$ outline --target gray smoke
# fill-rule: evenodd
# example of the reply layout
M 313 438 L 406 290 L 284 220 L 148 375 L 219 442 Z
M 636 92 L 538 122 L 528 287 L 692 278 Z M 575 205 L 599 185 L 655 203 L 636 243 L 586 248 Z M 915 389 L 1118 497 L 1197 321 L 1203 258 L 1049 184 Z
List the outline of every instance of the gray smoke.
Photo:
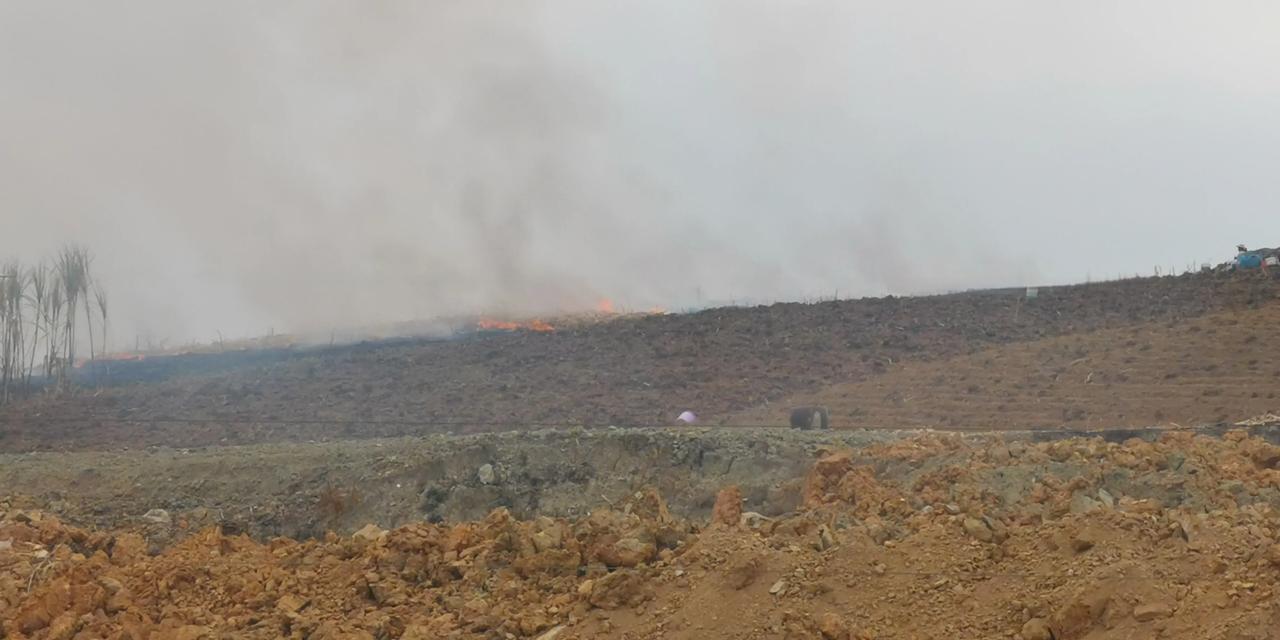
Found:
M 0 257 L 34 258 L 70 241 L 88 244 L 113 296 L 119 340 L 141 332 L 177 340 L 329 329 L 470 312 L 544 313 L 590 308 L 602 297 L 629 308 L 893 293 L 934 292 L 968 287 L 1099 279 L 1224 259 L 1237 242 L 1274 244 L 1280 168 L 1280 41 L 1271 34 L 1280 6 L 1255 2 L 933 3 L 721 0 L 626 3 L 535 1 L 196 3 L 147 1 L 129 3 L 0 3 Z

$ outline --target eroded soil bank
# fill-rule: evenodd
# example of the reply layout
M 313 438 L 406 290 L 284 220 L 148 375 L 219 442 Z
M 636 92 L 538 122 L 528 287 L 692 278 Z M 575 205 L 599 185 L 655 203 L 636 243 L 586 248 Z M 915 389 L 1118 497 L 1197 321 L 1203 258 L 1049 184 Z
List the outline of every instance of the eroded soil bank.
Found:
M 459 521 L 479 519 L 496 507 L 505 507 L 518 517 L 580 515 L 648 486 L 661 491 L 675 514 L 705 518 L 719 488 L 732 483 L 742 487 L 748 509 L 775 516 L 797 507 L 800 479 L 819 453 L 833 448 L 858 447 L 902 436 L 893 432 L 801 432 L 779 429 L 696 429 L 586 429 L 318 443 L 216 447 L 194 450 L 151 449 L 146 451 L 39 453 L 0 456 L 0 492 L 22 496 L 69 521 L 104 529 L 152 522 L 143 516 L 158 508 L 174 519 L 185 517 L 193 528 L 212 523 L 259 538 L 281 535 L 306 539 L 330 529 L 348 533 L 370 522 L 389 527 L 416 521 Z
M 424 640 L 434 638 L 838 640 L 908 638 L 1005 638 L 1027 640 L 1118 640 L 1132 638 L 1259 640 L 1274 638 L 1280 611 L 1280 449 L 1256 428 L 1213 436 L 1171 431 L 1149 439 L 1070 438 L 1045 442 L 928 433 L 824 454 L 810 465 L 798 488 L 795 510 L 775 518 L 743 511 L 743 494 L 731 485 L 718 493 L 710 520 L 673 514 L 655 489 L 637 490 L 584 516 L 517 518 L 509 509 L 497 508 L 476 522 L 412 522 L 389 531 L 370 524 L 354 534 L 307 540 L 257 540 L 216 525 L 197 527 L 190 515 L 148 514 L 148 525 L 105 530 L 74 527 L 55 516 L 0 497 L 0 636 L 9 639 L 213 640 L 255 638 Z M 489 485 L 504 483 L 500 456 Z M 185 532 L 179 540 L 164 542 L 164 530 Z
M 371 522 L 389 528 L 408 523 L 478 520 L 497 507 L 506 507 L 517 517 L 577 517 L 618 502 L 646 486 L 659 491 L 677 516 L 705 519 L 720 487 L 739 485 L 746 510 L 773 517 L 796 510 L 803 476 L 819 456 L 833 450 L 862 448 L 914 436 L 908 431 L 803 432 L 784 429 L 582 429 L 282 445 L 256 445 L 185 450 L 42 453 L 0 456 L 0 495 L 10 495 L 79 525 L 106 529 L 137 526 L 181 536 L 172 523 L 184 521 L 191 529 L 213 524 L 260 539 L 276 536 L 311 538 L 330 530 L 347 534 Z M 1011 462 L 985 481 L 995 493 L 1012 496 L 1025 491 L 1033 478 L 1073 478 L 1095 472 L 1086 461 Z M 1175 480 L 1149 475 L 1137 481 L 1118 471 L 1107 482 L 1122 493 L 1152 497 L 1179 490 Z M 866 462 L 884 477 L 905 483 L 935 467 L 955 463 L 944 456 L 904 466 L 867 456 Z M 965 441 L 1017 443 L 1078 437 L 1080 432 L 1048 432 L 965 435 Z M 1160 438 L 1161 431 L 1133 430 L 1106 434 L 1110 441 Z M 1277 440 L 1277 429 L 1263 426 L 1252 430 L 1256 437 Z M 1201 433 L 1222 434 L 1222 427 L 1201 429 Z M 1189 473 L 1174 463 L 1172 473 Z

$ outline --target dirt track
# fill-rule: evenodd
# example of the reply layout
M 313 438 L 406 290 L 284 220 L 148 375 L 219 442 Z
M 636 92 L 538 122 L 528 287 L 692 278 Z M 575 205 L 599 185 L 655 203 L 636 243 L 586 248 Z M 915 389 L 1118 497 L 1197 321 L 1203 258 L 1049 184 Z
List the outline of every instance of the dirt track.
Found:
M 382 437 L 451 431 L 462 433 L 542 426 L 668 424 L 681 410 L 692 409 L 709 422 L 722 423 L 744 409 L 840 383 L 870 380 L 900 363 L 936 361 L 999 345 L 1099 330 L 1181 322 L 1218 311 L 1255 308 L 1273 301 L 1280 290 L 1269 280 L 1197 275 L 1172 278 L 1143 279 L 1046 289 L 1035 302 L 1024 301 L 1021 290 L 919 298 L 893 298 L 709 311 L 690 315 L 628 319 L 548 333 L 521 333 L 448 343 L 372 346 L 241 370 L 34 401 L 9 411 L 0 425 L 0 451 L 235 444 Z

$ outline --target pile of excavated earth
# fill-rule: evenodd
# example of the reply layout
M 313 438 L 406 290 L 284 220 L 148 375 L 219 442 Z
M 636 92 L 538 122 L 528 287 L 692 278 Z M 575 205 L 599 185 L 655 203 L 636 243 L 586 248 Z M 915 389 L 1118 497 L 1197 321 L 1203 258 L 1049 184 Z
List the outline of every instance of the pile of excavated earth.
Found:
M 772 518 L 744 511 L 737 488 L 724 487 L 709 521 L 691 522 L 672 515 L 656 491 L 643 491 L 577 519 L 518 520 L 502 508 L 473 523 L 412 523 L 387 532 L 373 523 L 349 536 L 257 540 L 218 527 L 195 527 L 179 512 L 150 524 L 169 529 L 161 539 L 148 528 L 95 531 L 78 528 L 11 496 L 0 503 L 0 638 L 75 640 L 262 638 L 334 639 L 523 638 L 712 638 L 998 638 L 1038 640 L 1150 638 L 1273 639 L 1280 622 L 1280 448 L 1264 439 L 1265 426 L 1213 437 L 1180 431 L 1120 442 L 1088 437 L 1033 443 L 992 436 L 920 435 L 861 448 L 819 452 L 793 512 Z

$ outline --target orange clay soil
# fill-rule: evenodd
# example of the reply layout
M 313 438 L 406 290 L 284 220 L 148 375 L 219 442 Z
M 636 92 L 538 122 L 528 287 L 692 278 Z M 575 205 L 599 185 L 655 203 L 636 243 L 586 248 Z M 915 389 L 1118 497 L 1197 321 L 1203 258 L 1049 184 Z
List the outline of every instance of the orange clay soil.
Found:
M 1160 638 L 1272 639 L 1280 619 L 1280 468 L 1280 448 L 1240 430 L 1219 439 L 1173 431 L 1152 442 L 1074 439 L 1032 445 L 993 437 L 921 436 L 853 451 L 828 451 L 813 465 L 795 512 L 773 520 L 740 510 L 740 494 L 731 487 L 721 492 L 711 523 L 687 523 L 670 515 L 658 494 L 646 491 L 579 520 L 515 520 L 503 509 L 476 523 L 408 525 L 388 532 L 371 525 L 352 537 L 258 541 L 210 528 L 159 549 L 137 531 L 86 531 L 58 521 L 14 497 L 0 503 L 0 638 L 10 639 L 401 638 L 678 638 L 1021 638 L 1025 640 Z

